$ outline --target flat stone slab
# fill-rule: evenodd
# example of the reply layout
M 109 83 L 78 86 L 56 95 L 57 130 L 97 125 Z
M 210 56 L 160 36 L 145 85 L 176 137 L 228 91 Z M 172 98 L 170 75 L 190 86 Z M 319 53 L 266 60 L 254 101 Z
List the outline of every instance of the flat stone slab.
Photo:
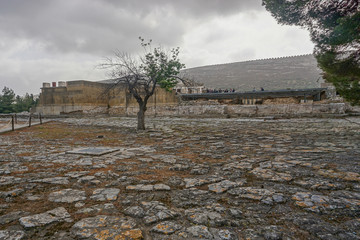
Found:
M 309 192 L 298 192 L 292 196 L 292 200 L 295 200 L 295 205 L 296 205 L 308 211 L 315 212 L 334 211 L 337 209 L 344 212 L 347 208 L 351 211 L 355 212 L 359 211 L 360 207 L 360 194 L 345 194 L 348 192 L 340 191 L 337 195 L 335 191 L 329 196 L 320 195 Z
M 7 185 L 11 185 L 15 183 L 19 183 L 23 181 L 21 178 L 10 176 L 1 176 L 0 179 L 0 186 Z
M 170 209 L 162 203 L 157 201 L 154 201 L 150 202 L 141 202 L 142 207 L 145 211 L 145 215 L 144 220 L 145 224 L 152 224 L 161 221 L 174 219 L 176 217 L 180 215 L 180 214 Z
M 153 191 L 154 187 L 153 185 L 149 185 L 139 184 L 137 185 L 132 185 L 126 186 L 126 190 L 144 191 Z
M 46 178 L 42 179 L 32 180 L 29 182 L 36 183 L 41 183 L 58 184 L 65 184 L 63 185 L 69 184 L 69 181 L 67 177 L 54 177 L 52 178 Z
M 84 184 L 85 183 L 89 183 L 97 178 L 94 176 L 84 176 L 80 178 L 79 178 L 77 182 Z
M 74 172 L 69 172 L 65 174 L 65 176 L 73 178 L 77 178 L 82 177 L 90 173 L 88 172 L 90 171 L 72 171 Z
M 168 191 L 172 189 L 167 185 L 163 184 L 147 185 L 141 184 L 137 184 L 139 185 L 130 185 L 126 187 L 126 190 L 145 191 L 143 192 L 150 191 Z
M 136 227 L 136 222 L 132 218 L 124 217 L 120 217 L 101 215 L 97 216 L 83 219 L 74 224 L 71 231 L 75 236 L 81 239 L 122 239 L 137 240 L 143 239 L 143 235 L 141 230 Z
M 1 231 L 0 232 L 0 239 L 9 240 L 18 240 L 25 239 L 25 232 L 21 231 L 11 230 L 3 230 Z
M 154 190 L 157 191 L 170 191 L 171 189 L 168 185 L 162 184 L 155 184 L 154 186 Z
M 12 197 L 16 197 L 22 194 L 25 191 L 22 189 L 15 189 L 13 190 L 4 192 L 0 192 L 0 198 Z
M 131 206 L 133 207 L 129 207 L 125 209 L 124 208 L 124 213 L 129 216 L 137 218 L 141 218 L 145 216 L 145 213 L 144 209 L 139 206 Z
M 90 198 L 96 201 L 114 201 L 116 200 L 118 195 L 120 191 L 119 189 L 113 188 L 98 188 L 100 189 L 96 189 L 93 191 L 93 195 Z
M 209 225 L 214 227 L 218 226 L 222 226 L 226 224 L 226 219 L 224 219 L 220 213 L 213 211 L 206 211 L 203 209 L 189 209 L 191 210 L 186 210 L 185 213 L 186 214 L 189 221 L 195 224 L 205 225 L 203 224 Z
M 59 207 L 52 210 L 48 211 L 44 213 L 38 214 L 20 218 L 19 220 L 21 225 L 26 228 L 37 227 L 46 225 L 54 222 L 58 222 L 62 221 L 71 222 L 72 220 L 70 215 L 66 210 L 64 207 Z
M 55 202 L 72 203 L 77 201 L 81 201 L 86 199 L 86 196 L 85 191 L 76 190 L 72 189 L 66 189 L 62 190 L 55 192 L 49 194 L 49 201 Z
M 182 226 L 174 222 L 168 221 L 164 221 L 166 222 L 162 222 L 153 227 L 150 231 L 157 233 L 168 235 L 173 233 L 182 228 Z
M 78 148 L 71 151 L 68 151 L 65 153 L 70 154 L 77 154 L 95 156 L 100 156 L 102 155 L 111 153 L 119 150 L 118 148 L 100 147 L 88 147 L 84 148 Z
M 13 212 L 0 216 L 0 224 L 2 225 L 7 224 L 27 215 L 29 215 L 29 213 L 28 212 L 20 211 L 15 211 L 17 212 Z M 0 239 L 2 239 L 1 236 Z
M 234 182 L 227 180 L 225 180 L 218 183 L 210 184 L 208 187 L 210 191 L 217 193 L 221 193 L 225 192 L 230 189 L 238 186 L 242 186 L 245 182 L 245 180 L 240 182 Z
M 346 181 L 349 181 L 360 182 L 360 175 L 359 173 L 351 172 L 344 172 L 332 170 L 320 169 L 318 172 L 320 175 L 325 177 L 337 179 L 342 179 Z
M 238 196 L 241 198 L 243 198 L 253 200 L 259 200 L 259 201 L 267 197 L 270 197 L 275 194 L 275 192 L 265 189 L 256 188 L 250 187 L 240 187 L 238 188 L 234 188 L 228 191 L 229 194 Z
M 191 235 L 189 236 L 191 236 L 196 239 L 202 239 L 200 238 L 207 239 L 214 239 L 212 234 L 210 232 L 206 226 L 200 225 L 196 225 L 191 227 L 190 227 L 185 230 Z
M 204 185 L 206 184 L 219 182 L 223 180 L 225 180 L 221 177 L 210 177 L 206 178 L 202 178 L 204 179 L 196 178 L 184 178 L 185 186 L 186 188 L 190 188 Z
M 85 208 L 83 208 L 77 211 L 76 213 L 94 214 L 102 213 L 103 214 L 114 214 L 118 212 L 118 211 L 115 206 L 111 203 L 108 203 L 104 204 L 99 204 Z
M 254 175 L 259 178 L 272 181 L 283 182 L 288 182 L 292 180 L 293 179 L 291 175 L 289 173 L 277 172 L 270 169 L 264 169 L 259 167 L 254 169 L 249 173 L 255 174 Z

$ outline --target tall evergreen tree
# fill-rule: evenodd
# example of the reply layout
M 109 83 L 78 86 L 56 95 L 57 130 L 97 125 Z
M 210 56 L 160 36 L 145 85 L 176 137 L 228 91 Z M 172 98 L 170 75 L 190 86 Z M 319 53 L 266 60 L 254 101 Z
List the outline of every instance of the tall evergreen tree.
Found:
M 35 99 L 34 95 L 26 93 L 25 96 L 22 97 L 18 95 L 15 98 L 15 94 L 13 90 L 7 87 L 4 87 L 3 91 L 2 89 L 2 94 L 0 94 L 0 113 L 15 113 L 27 111 L 30 111 L 31 108 L 37 104 L 38 100 L 39 99 Z
M 324 78 L 335 86 L 338 93 L 353 104 L 360 105 L 360 88 L 359 84 L 360 78 L 360 4 L 358 0 L 263 0 L 263 4 L 268 11 L 276 18 L 279 23 L 284 24 L 301 26 L 308 29 L 312 40 L 315 44 L 314 54 L 318 61 L 319 66 L 324 72 Z
M 9 88 L 5 87 L 4 88 L 2 91 L 2 93 L 0 96 L 0 113 L 10 113 L 14 112 L 14 108 L 15 94 L 13 90 Z
M 18 95 L 16 97 L 14 107 L 14 112 L 19 112 L 30 111 L 31 108 L 35 105 L 36 105 L 36 101 L 34 98 L 33 94 L 30 94 L 26 93 L 25 96 L 22 97 Z

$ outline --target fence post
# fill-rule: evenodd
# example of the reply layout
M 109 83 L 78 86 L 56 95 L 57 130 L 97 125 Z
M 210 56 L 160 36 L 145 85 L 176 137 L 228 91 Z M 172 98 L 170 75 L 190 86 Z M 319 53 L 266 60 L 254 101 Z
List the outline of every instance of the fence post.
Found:
M 31 113 L 29 116 L 29 127 L 31 127 Z
M 12 131 L 16 130 L 14 128 L 14 116 L 12 114 Z
M 40 112 L 39 115 L 40 124 L 42 124 L 42 117 Z
M 17 124 L 17 114 L 15 112 L 15 124 Z

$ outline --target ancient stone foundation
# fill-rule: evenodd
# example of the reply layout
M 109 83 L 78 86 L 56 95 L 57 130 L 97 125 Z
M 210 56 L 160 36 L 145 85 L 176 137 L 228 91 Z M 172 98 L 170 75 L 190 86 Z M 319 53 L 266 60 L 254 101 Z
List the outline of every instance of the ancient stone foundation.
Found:
M 298 117 L 301 116 L 320 116 L 330 114 L 334 114 L 339 115 L 344 114 L 349 110 L 349 106 L 344 103 L 314 104 L 288 104 L 266 105 L 237 105 L 213 104 L 191 103 L 193 104 L 185 103 L 177 105 L 149 107 L 146 113 L 149 116 L 219 116 L 242 117 L 255 117 L 278 116 Z M 138 107 L 113 107 L 108 109 L 108 113 L 111 115 L 118 115 L 135 116 L 138 111 Z
M 233 105 L 223 104 L 216 102 L 183 102 L 178 104 L 160 105 L 155 106 L 151 105 L 147 107 L 146 116 L 194 116 L 217 117 L 265 117 L 269 116 L 280 117 L 292 117 L 315 116 L 319 117 L 329 115 L 342 115 L 351 112 L 360 113 L 360 108 L 352 107 L 346 103 L 322 103 L 316 104 L 312 103 L 304 104 L 285 104 L 263 105 Z M 114 106 L 110 107 L 102 106 L 53 106 L 49 105 L 42 107 L 42 114 L 47 115 L 54 115 L 53 112 L 60 112 L 60 115 L 92 115 L 107 114 L 111 116 L 136 116 L 139 108 L 135 105 L 127 106 Z

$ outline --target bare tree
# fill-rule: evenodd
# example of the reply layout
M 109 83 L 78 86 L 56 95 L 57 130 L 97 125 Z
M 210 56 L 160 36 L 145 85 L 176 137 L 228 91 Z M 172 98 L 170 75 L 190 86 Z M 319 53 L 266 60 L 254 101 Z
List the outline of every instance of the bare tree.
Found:
M 111 77 L 114 79 L 114 83 L 109 85 L 108 91 L 120 85 L 125 85 L 128 90 L 136 100 L 139 106 L 139 110 L 137 116 L 138 119 L 137 130 L 145 130 L 145 113 L 147 109 L 147 104 L 149 99 L 154 93 L 157 86 L 159 86 L 169 91 L 182 79 L 178 77 L 180 70 L 186 66 L 181 63 L 178 57 L 179 53 L 179 48 L 174 48 L 167 52 L 160 47 L 151 48 L 151 39 L 149 42 L 145 42 L 143 38 L 139 37 L 142 46 L 145 51 L 143 56 L 136 57 L 124 52 L 116 51 L 114 57 L 106 59 L 105 63 L 99 65 L 100 67 L 110 70 Z

